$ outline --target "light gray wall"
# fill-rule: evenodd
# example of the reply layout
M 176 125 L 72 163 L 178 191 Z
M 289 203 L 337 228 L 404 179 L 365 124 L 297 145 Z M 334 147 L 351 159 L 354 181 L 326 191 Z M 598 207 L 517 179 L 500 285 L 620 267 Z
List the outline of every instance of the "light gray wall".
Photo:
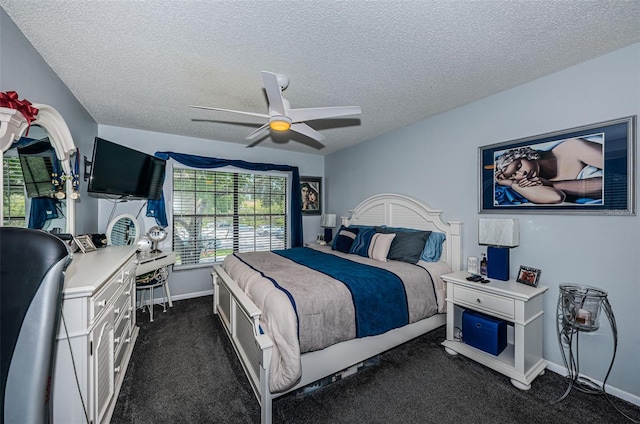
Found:
M 69 128 L 75 143 L 79 150 L 81 155 L 91 157 L 93 140 L 97 132 L 97 124 L 62 81 L 57 76 L 24 36 L 4 10 L 0 7 L 0 91 L 16 91 L 21 99 L 26 99 L 34 103 L 40 103 L 52 106 L 63 116 Z M 86 184 L 82 179 L 81 184 L 81 199 L 77 201 L 76 222 L 76 233 L 79 234 L 97 232 L 97 218 L 98 205 L 96 200 L 86 197 Z
M 249 149 L 241 145 L 107 126 L 98 126 L 89 114 L 28 41 L 2 8 L 0 8 L 0 91 L 16 91 L 22 99 L 50 105 L 58 110 L 66 121 L 82 157 L 86 156 L 91 161 L 94 138 L 98 135 L 109 140 L 152 154 L 157 151 L 169 151 L 259 162 L 277 163 L 298 166 L 302 175 L 323 177 L 324 157 L 320 155 L 294 153 L 257 147 Z M 141 200 L 117 204 L 114 209 L 114 203 L 86 195 L 87 183 L 81 178 L 81 198 L 77 203 L 76 234 L 105 232 L 110 214 L 130 213 L 137 215 L 143 205 Z M 211 290 L 210 269 L 202 269 L 176 272 L 171 281 L 172 293 L 176 298 L 193 296 Z M 320 216 L 304 216 L 303 229 L 306 241 L 314 240 L 320 228 Z M 156 224 L 152 219 L 142 218 L 143 224 L 147 229 Z M 142 210 L 139 216 L 144 217 L 146 210 Z
M 98 132 L 100 137 L 135 149 L 150 154 L 160 151 L 170 151 L 212 157 L 243 160 L 251 162 L 283 164 L 299 167 L 301 175 L 322 177 L 324 172 L 324 155 L 296 153 L 258 147 L 248 148 L 241 144 L 235 144 L 160 133 L 109 126 L 99 125 Z M 177 299 L 191 297 L 211 290 L 211 267 L 189 270 L 175 271 L 170 280 L 170 286 L 172 297 Z M 135 217 L 143 206 L 144 201 L 132 201 L 115 205 L 111 201 L 100 199 L 99 204 L 99 227 L 101 232 L 105 231 L 111 215 L 116 216 L 122 213 L 132 213 Z M 303 216 L 304 241 L 314 241 L 320 226 L 320 216 Z M 140 212 L 139 219 L 147 230 L 156 224 L 154 219 L 145 217 L 146 208 Z M 168 237 L 161 249 L 171 250 L 171 238 Z M 170 188 L 165 183 L 165 197 L 167 198 Z
M 415 197 L 435 208 L 444 210 L 444 219 L 463 221 L 463 258 L 480 255 L 485 249 L 477 244 L 477 228 L 479 216 L 477 197 L 478 147 L 490 144 L 638 114 L 640 110 L 640 43 L 429 119 L 327 157 L 325 175 L 328 209 L 344 215 L 361 200 L 376 193 L 393 192 Z M 568 282 L 596 286 L 607 291 L 617 321 L 619 340 L 617 356 L 608 384 L 621 391 L 620 395 L 640 405 L 640 331 L 638 310 L 640 306 L 640 218 L 636 216 L 612 216 L 534 215 L 515 215 L 520 219 L 521 243 L 511 253 L 511 274 L 515 275 L 520 264 L 542 269 L 541 284 L 549 286 L 544 302 L 544 357 L 554 364 L 562 364 L 556 333 L 556 305 L 559 285 Z M 602 326 L 598 332 L 580 335 L 581 371 L 599 381 L 604 379 L 612 354 L 612 332 L 604 316 Z

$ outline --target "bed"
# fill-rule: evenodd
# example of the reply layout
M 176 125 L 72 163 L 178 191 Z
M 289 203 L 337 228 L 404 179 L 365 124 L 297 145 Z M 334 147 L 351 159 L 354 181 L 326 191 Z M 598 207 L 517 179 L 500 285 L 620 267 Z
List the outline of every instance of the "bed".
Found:
M 261 424 L 271 424 L 272 400 L 343 370 L 441 326 L 446 324 L 444 284 L 438 275 L 461 270 L 460 222 L 444 222 L 440 217 L 442 211 L 431 209 L 428 205 L 406 196 L 395 194 L 379 194 L 366 199 L 350 212 L 350 217 L 342 217 L 342 225 L 349 228 L 372 226 L 381 226 L 431 231 L 444 234 L 445 241 L 441 244 L 442 252 L 439 261 L 425 264 L 422 260 L 418 263 L 435 283 L 433 291 L 438 306 L 425 318 L 416 314 L 406 323 L 378 334 L 315 345 L 314 349 L 291 347 L 282 341 L 286 334 L 298 331 L 298 326 L 288 330 L 286 324 L 271 324 L 273 320 L 286 318 L 271 318 L 270 310 L 283 310 L 284 315 L 293 315 L 295 322 L 297 313 L 291 305 L 297 304 L 292 300 L 287 307 L 270 307 L 259 292 L 252 291 L 253 284 L 264 284 L 265 276 L 269 279 L 270 271 L 262 272 L 249 256 L 225 260 L 225 264 L 214 266 L 213 278 L 214 292 L 213 307 L 232 343 L 261 407 Z M 311 256 L 326 255 L 340 256 L 369 265 L 375 265 L 371 260 L 350 254 L 332 251 L 330 246 L 321 247 L 315 246 L 311 249 L 294 249 L 280 253 L 286 256 L 304 250 Z M 290 383 L 281 381 L 281 375 L 276 372 L 287 355 L 298 355 L 299 370 L 293 365 L 294 370 L 285 369 L 284 374 L 291 372 Z M 402 276 L 403 267 L 420 268 L 416 265 L 398 264 L 389 260 L 393 273 Z M 297 324 L 305 328 L 300 313 Z M 262 311 L 256 304 L 263 305 Z M 306 345 L 301 339 L 300 345 Z M 281 327 L 284 335 L 279 333 Z

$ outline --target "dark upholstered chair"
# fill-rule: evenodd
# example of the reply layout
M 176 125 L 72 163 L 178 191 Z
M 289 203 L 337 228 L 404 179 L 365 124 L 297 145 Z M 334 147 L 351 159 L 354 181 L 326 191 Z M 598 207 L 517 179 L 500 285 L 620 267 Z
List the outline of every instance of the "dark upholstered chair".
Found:
M 1 350 L 0 354 L 1 372 L 1 423 L 44 423 L 52 421 L 50 397 L 53 352 L 62 302 L 62 293 L 64 282 L 64 272 L 71 259 L 67 245 L 58 238 L 43 231 L 20 228 L 0 227 L 0 300 Z

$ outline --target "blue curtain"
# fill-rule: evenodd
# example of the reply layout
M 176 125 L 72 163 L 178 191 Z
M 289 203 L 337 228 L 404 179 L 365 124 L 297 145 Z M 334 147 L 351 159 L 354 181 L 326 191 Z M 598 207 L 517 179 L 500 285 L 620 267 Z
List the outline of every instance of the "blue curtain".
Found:
M 58 218 L 60 214 L 60 207 L 59 209 L 60 201 L 55 198 L 40 197 L 38 198 L 32 198 L 31 201 L 28 228 L 37 229 L 42 229 L 44 226 L 47 220 Z
M 238 168 L 256 171 L 283 171 L 292 173 L 291 198 L 291 208 L 290 212 L 291 222 L 291 241 L 292 247 L 299 247 L 303 246 L 302 220 L 301 205 L 300 178 L 298 168 L 293 166 L 262 163 L 255 163 L 238 160 L 232 160 L 215 158 L 184 154 L 172 152 L 156 152 L 154 156 L 164 160 L 171 158 L 182 164 L 196 168 L 206 169 L 217 168 L 228 166 L 233 166 Z M 154 217 L 158 225 L 166 227 L 168 223 L 164 198 L 163 197 L 159 200 L 148 199 L 146 216 Z
M 31 199 L 31 203 L 30 210 L 28 228 L 38 229 L 42 229 L 46 223 L 47 220 L 58 218 L 61 214 L 61 203 L 57 198 L 47 197 L 37 197 Z M 54 155 L 53 162 L 54 173 L 62 176 L 63 170 L 59 161 Z M 63 193 L 65 183 L 62 179 L 63 189 Z

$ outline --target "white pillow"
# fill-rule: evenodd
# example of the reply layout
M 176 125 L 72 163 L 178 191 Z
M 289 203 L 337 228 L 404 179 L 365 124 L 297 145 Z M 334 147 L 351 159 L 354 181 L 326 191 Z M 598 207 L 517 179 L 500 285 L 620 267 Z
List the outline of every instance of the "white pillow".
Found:
M 368 252 L 368 256 L 373 259 L 378 261 L 387 262 L 387 256 L 390 249 L 391 244 L 396 235 L 395 233 L 384 234 L 382 233 L 377 233 L 373 235 L 370 243 Z

